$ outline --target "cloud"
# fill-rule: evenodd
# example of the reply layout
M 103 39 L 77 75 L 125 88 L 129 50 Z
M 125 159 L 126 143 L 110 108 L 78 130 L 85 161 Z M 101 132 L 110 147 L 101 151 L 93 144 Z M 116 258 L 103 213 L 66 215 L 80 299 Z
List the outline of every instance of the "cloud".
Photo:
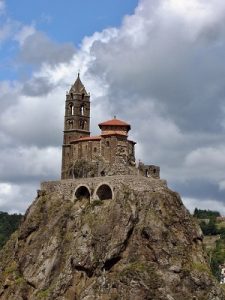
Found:
M 1 211 L 6 211 L 10 213 L 20 213 L 25 211 L 31 203 L 31 199 L 33 199 L 36 195 L 36 190 L 39 189 L 39 185 L 33 184 L 22 184 L 18 185 L 9 183 L 0 183 L 0 203 Z
M 18 23 L 9 19 L 7 19 L 2 25 L 0 28 L 0 46 L 2 46 L 2 44 L 11 38 L 14 34 L 18 28 Z M 0 9 L 0 13 L 1 15 L 1 11 Z
M 61 149 L 59 148 L 47 147 L 43 149 L 38 148 L 33 146 L 29 148 L 22 148 L 22 147 L 3 149 L 1 150 L 0 175 L 0 182 L 23 183 L 36 182 L 42 180 L 60 178 L 60 169 Z
M 49 80 L 47 77 L 34 77 L 27 81 L 25 82 L 23 87 L 22 92 L 24 95 L 31 96 L 39 96 L 46 95 L 55 88 L 56 88 Z
M 21 96 L 16 104 L 9 106 L 7 110 L 0 115 L 1 130 L 13 140 L 15 144 L 31 145 L 46 146 L 54 146 L 62 141 L 60 137 L 63 127 L 63 105 L 64 95 L 60 98 L 56 91 L 49 96 L 35 97 Z M 52 98 L 56 94 L 56 99 Z
M 22 27 L 16 34 L 14 38 L 15 40 L 19 42 L 20 46 L 23 46 L 28 37 L 29 37 L 35 34 L 36 31 L 34 25 L 30 25 L 28 26 L 26 25 Z
M 191 169 L 192 171 L 192 175 L 193 177 L 210 179 L 212 181 L 214 180 L 218 182 L 219 181 L 224 178 L 224 173 L 223 171 L 225 167 L 225 145 L 221 146 L 217 144 L 217 148 L 210 147 L 200 148 L 196 149 L 188 154 L 185 159 L 185 163 L 184 161 L 186 167 Z
M 187 4 L 179 5 L 173 1 L 160 1 L 151 5 L 148 1 L 142 1 L 134 16 L 126 18 L 118 34 L 107 43 L 100 41 L 94 43 L 92 49 L 95 55 L 95 60 L 91 67 L 93 73 L 101 73 L 103 78 L 110 83 L 109 96 L 113 99 L 117 92 L 121 97 L 123 102 L 130 103 L 130 95 L 136 94 L 138 106 L 143 98 L 156 99 L 159 105 L 163 106 L 167 115 L 173 119 L 182 130 L 214 131 L 221 130 L 221 125 L 218 119 L 221 115 L 221 106 L 223 102 L 224 86 L 220 78 L 224 77 L 224 68 L 220 65 L 224 46 L 224 28 L 223 21 L 224 13 L 219 12 L 222 18 L 218 19 L 218 9 L 211 5 L 205 5 L 196 0 L 191 10 L 187 12 L 186 8 Z M 202 41 L 201 36 L 211 31 L 211 27 L 217 28 L 218 34 L 214 41 Z M 119 101 L 114 101 L 115 111 L 119 109 L 118 105 Z M 201 15 L 201 22 L 194 16 Z M 207 19 L 208 14 L 211 21 Z M 185 17 L 188 13 L 189 18 Z M 126 95 L 122 91 L 126 91 Z M 214 97 L 214 101 L 210 100 Z
M 223 191 L 225 190 L 225 180 L 223 180 L 219 182 L 219 188 L 222 192 Z
M 32 32 L 32 28 L 26 28 L 20 34 L 18 38 L 20 42 L 21 46 L 21 50 L 20 52 L 19 59 L 24 63 L 37 65 L 41 63 L 55 64 L 69 61 L 75 53 L 75 48 L 72 43 L 62 44 L 58 44 L 50 39 L 44 33 L 36 31 Z

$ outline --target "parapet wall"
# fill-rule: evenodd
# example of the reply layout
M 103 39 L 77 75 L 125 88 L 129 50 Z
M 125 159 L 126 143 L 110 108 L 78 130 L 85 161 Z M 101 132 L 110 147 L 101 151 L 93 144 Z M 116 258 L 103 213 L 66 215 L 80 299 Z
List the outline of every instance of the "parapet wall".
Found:
M 118 191 L 123 190 L 125 186 L 131 189 L 135 189 L 135 191 L 148 191 L 161 189 L 166 186 L 166 181 L 152 178 L 147 178 L 142 176 L 126 175 L 118 175 L 116 176 L 110 176 L 89 178 L 73 179 L 69 179 L 57 181 L 49 181 L 41 183 L 41 192 L 47 193 L 56 193 L 66 200 L 72 201 L 75 200 L 75 193 L 77 189 L 82 186 L 86 187 L 90 193 L 90 197 L 91 201 L 95 200 L 96 194 L 97 189 L 102 185 L 108 185 L 111 189 L 114 196 Z

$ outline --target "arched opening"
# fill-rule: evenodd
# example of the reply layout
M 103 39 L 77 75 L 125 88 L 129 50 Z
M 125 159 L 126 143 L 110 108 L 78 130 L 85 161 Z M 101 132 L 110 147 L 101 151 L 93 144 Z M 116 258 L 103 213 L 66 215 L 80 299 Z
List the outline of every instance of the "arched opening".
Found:
M 74 115 L 74 107 L 73 103 L 70 103 L 69 106 L 69 111 L 70 115 Z
M 80 119 L 79 123 L 80 125 L 80 129 L 84 129 L 85 121 L 81 119 Z
M 82 104 L 80 108 L 80 112 L 83 117 L 84 114 L 84 105 Z
M 68 120 L 68 128 L 71 129 L 73 128 L 73 120 Z
M 97 190 L 96 194 L 100 201 L 101 200 L 106 200 L 111 199 L 113 198 L 112 191 L 109 185 L 105 184 L 102 184 Z
M 75 192 L 75 196 L 77 200 L 87 199 L 88 201 L 90 198 L 90 194 L 89 189 L 85 186 L 81 186 L 77 188 Z

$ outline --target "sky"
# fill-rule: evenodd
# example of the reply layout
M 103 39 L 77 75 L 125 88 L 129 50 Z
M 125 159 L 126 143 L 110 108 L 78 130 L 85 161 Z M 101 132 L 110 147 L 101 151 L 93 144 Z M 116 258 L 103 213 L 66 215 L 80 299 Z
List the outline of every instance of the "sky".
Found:
M 115 115 L 131 124 L 130 138 L 136 141 L 136 158 L 146 163 L 159 165 L 161 169 L 161 178 L 166 179 L 170 188 L 180 193 L 186 207 L 191 211 L 195 208 L 218 210 L 225 216 L 225 45 L 225 2 L 221 0 L 133 0 L 65 1 L 35 1 L 0 1 L 0 182 L 0 210 L 11 212 L 24 212 L 32 202 L 41 181 L 60 179 L 61 151 L 65 95 L 76 78 L 78 71 L 86 88 L 91 94 L 91 134 L 98 134 L 98 123 L 111 118 Z

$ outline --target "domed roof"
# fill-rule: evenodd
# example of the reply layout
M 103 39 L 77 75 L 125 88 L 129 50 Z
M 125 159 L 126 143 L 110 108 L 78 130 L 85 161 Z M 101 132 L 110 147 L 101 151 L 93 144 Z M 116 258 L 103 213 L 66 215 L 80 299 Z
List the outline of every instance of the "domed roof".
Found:
M 130 130 L 130 125 L 127 123 L 123 121 L 116 118 L 113 118 L 113 119 L 103 122 L 99 124 L 98 124 L 100 128 L 104 127 L 105 126 L 118 126 L 127 127 L 128 130 Z

